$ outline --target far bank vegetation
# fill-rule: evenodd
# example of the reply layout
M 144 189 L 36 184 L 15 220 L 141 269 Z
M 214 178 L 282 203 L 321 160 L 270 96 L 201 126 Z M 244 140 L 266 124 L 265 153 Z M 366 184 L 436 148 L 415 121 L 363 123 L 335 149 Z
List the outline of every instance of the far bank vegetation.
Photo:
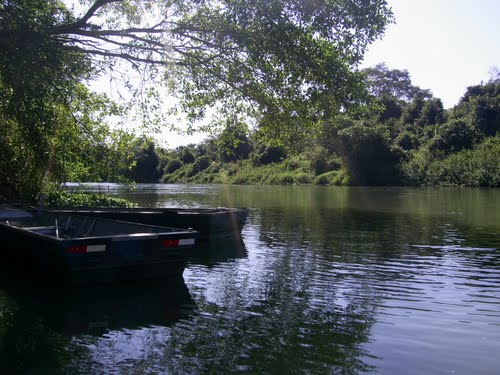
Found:
M 371 97 L 354 113 L 340 113 L 313 133 L 271 142 L 258 132 L 252 132 L 245 123 L 230 122 L 219 135 L 197 145 L 182 146 L 172 150 L 159 149 L 152 141 L 143 140 L 143 145 L 137 148 L 134 159 L 136 163 L 126 176 L 137 182 L 256 184 L 378 185 L 445 186 L 500 187 L 500 78 L 494 76 L 489 82 L 470 87 L 455 107 L 445 110 L 440 99 L 433 97 L 429 91 L 413 86 L 407 71 L 391 70 L 382 64 L 366 70 Z

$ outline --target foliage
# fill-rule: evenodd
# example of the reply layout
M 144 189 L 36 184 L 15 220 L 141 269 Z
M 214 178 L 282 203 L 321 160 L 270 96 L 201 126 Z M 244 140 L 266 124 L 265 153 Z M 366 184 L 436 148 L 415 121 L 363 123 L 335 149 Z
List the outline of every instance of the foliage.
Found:
M 395 144 L 403 150 L 407 150 L 417 149 L 420 145 L 421 140 L 420 139 L 416 134 L 410 131 L 406 130 L 404 130 L 398 134 L 395 140 Z
M 494 136 L 500 132 L 500 77 L 496 77 L 486 84 L 473 86 L 469 87 L 457 106 L 453 111 L 452 115 L 456 118 L 461 118 L 466 117 L 477 129 L 479 133 L 485 136 Z
M 169 174 L 174 172 L 182 167 L 182 163 L 181 160 L 177 159 L 172 159 L 170 160 L 169 160 L 164 170 L 165 175 L 166 174 Z
M 363 71 L 366 75 L 369 92 L 375 97 L 380 98 L 392 98 L 406 102 L 410 102 L 419 97 L 423 98 L 432 96 L 431 95 L 430 91 L 421 89 L 411 83 L 411 78 L 408 70 L 389 69 L 385 63 L 379 63 L 373 67 L 367 68 Z
M 294 152 L 278 142 L 267 144 L 257 133 L 248 137 L 252 151 L 247 159 L 215 162 L 220 149 L 209 146 L 219 141 L 216 137 L 200 147 L 204 149 L 204 156 L 213 162 L 205 169 L 196 172 L 191 165 L 183 165 L 176 172 L 165 175 L 165 182 L 196 182 L 254 184 L 299 184 L 306 183 L 323 184 L 390 185 L 394 184 L 452 186 L 496 186 L 498 170 L 497 144 L 494 138 L 482 133 L 477 125 L 476 107 L 461 103 L 451 111 L 445 111 L 440 100 L 432 97 L 418 96 L 409 102 L 398 102 L 402 109 L 398 117 L 371 117 L 373 106 L 364 114 L 342 113 L 322 123 L 322 130 L 318 138 L 314 133 L 302 140 L 302 152 Z M 488 89 L 476 88 L 469 90 L 467 103 L 477 102 L 471 91 L 481 96 L 481 102 L 494 102 L 496 91 L 491 89 L 489 82 Z M 495 115 L 500 109 L 497 105 Z
M 127 157 L 117 157 L 116 153 L 125 154 L 124 148 L 106 145 L 117 140 L 103 121 L 108 116 L 121 114 L 121 109 L 102 95 L 97 95 L 89 91 L 82 83 L 95 72 L 92 67 L 89 59 L 79 52 L 67 48 L 67 40 L 56 36 L 58 25 L 72 21 L 72 16 L 61 1 L 15 0 L 3 3 L 0 7 L 0 114 L 2 129 L 0 136 L 0 186 L 9 187 L 19 199 L 32 200 L 46 182 L 73 179 L 82 181 L 99 180 L 122 180 Z
M 420 151 L 409 160 L 402 165 L 402 172 L 408 184 L 438 186 L 458 186 L 481 187 L 500 187 L 500 137 L 495 137 L 486 140 L 472 149 L 453 153 L 443 159 L 436 159 L 427 151 Z
M 342 169 L 340 170 L 332 171 L 321 174 L 316 177 L 313 183 L 316 185 L 350 185 L 350 178 L 349 174 L 346 170 Z
M 181 157 L 180 155 L 181 161 L 185 164 L 189 164 L 193 163 L 196 159 L 195 155 L 189 147 L 181 147 Z
M 417 125 L 423 127 L 431 125 L 441 124 L 445 122 L 446 116 L 444 111 L 443 104 L 441 100 L 437 98 L 430 98 L 425 101 L 419 116 L 416 122 Z
M 277 145 L 267 145 L 260 143 L 257 147 L 252 157 L 254 165 L 259 166 L 266 165 L 274 163 L 278 163 L 282 161 L 286 156 L 286 150 L 284 146 L 279 144 Z
M 245 124 L 237 122 L 229 122 L 226 127 L 217 138 L 217 145 L 220 153 L 220 157 L 223 162 L 232 162 L 234 161 L 248 158 L 251 151 L 251 145 L 248 136 L 248 128 Z
M 450 153 L 472 148 L 478 135 L 473 126 L 471 126 L 465 119 L 454 119 L 444 124 L 437 129 L 434 138 L 430 140 L 429 147 L 431 151 L 438 152 Z
M 49 206 L 59 206 L 82 207 L 121 207 L 126 208 L 135 206 L 136 205 L 124 199 L 109 196 L 101 194 L 96 194 L 76 193 L 58 189 L 54 189 L 46 193 L 43 198 L 44 203 Z
M 497 186 L 493 165 L 498 160 L 487 147 L 497 151 L 496 138 L 500 129 L 500 80 L 497 76 L 487 83 L 469 87 L 458 105 L 448 112 L 430 92 L 413 85 L 407 70 L 390 70 L 384 63 L 360 72 L 356 69 L 369 43 L 379 37 L 392 19 L 386 0 L 272 0 L 230 0 L 225 2 L 178 0 L 83 0 L 74 12 L 61 0 L 8 0 L 0 4 L 0 195 L 31 200 L 51 181 L 93 181 L 196 182 L 296 184 L 308 183 L 389 185 L 403 183 L 484 186 Z M 214 121 L 206 126 L 223 130 L 205 143 L 162 151 L 148 138 L 117 130 L 112 131 L 105 119 L 131 112 L 131 107 L 120 107 L 102 95 L 91 92 L 85 85 L 107 71 L 132 91 L 131 104 L 138 104 L 142 124 L 161 125 L 169 111 L 157 102 L 164 84 L 190 122 L 213 114 Z
M 210 165 L 210 158 L 209 160 L 208 156 L 202 156 L 198 158 L 197 158 L 193 164 L 192 168 L 192 172 L 195 174 L 207 169 Z
M 155 150 L 155 144 L 150 140 L 145 139 L 136 145 L 137 150 L 132 160 L 131 167 L 126 174 L 132 181 L 140 183 L 152 183 L 157 182 L 160 176 L 158 170 L 159 162 L 159 158 Z
M 390 185 L 399 183 L 399 178 L 397 166 L 401 157 L 397 150 L 391 149 L 388 139 L 388 133 L 386 128 L 380 126 L 376 127 L 371 127 L 358 124 L 345 129 L 338 133 L 338 153 L 343 159 L 351 177 L 351 183 L 357 185 Z
M 361 89 L 361 77 L 353 68 L 360 61 L 368 45 L 381 35 L 392 16 L 385 0 L 369 0 L 331 1 L 277 0 L 270 3 L 266 0 L 233 0 L 222 3 L 216 1 L 106 0 L 84 1 L 79 15 L 75 16 L 59 0 L 11 0 L 2 7 L 2 22 L 5 26 L 0 31 L 1 48 L 9 51 L 37 49 L 40 73 L 46 68 L 53 71 L 47 56 L 70 60 L 76 56 L 76 63 L 84 62 L 84 68 L 95 67 L 94 73 L 112 70 L 118 77 L 122 65 L 136 71 L 144 84 L 137 86 L 128 74 L 121 77 L 135 91 L 133 97 L 143 109 L 143 120 L 158 121 L 151 111 L 156 105 L 148 102 L 159 93 L 148 82 L 158 82 L 166 77 L 172 81 L 171 89 L 181 99 L 181 107 L 191 120 L 203 116 L 207 108 L 221 103 L 220 110 L 230 113 L 244 109 L 258 117 L 262 124 L 276 125 L 276 119 L 301 118 L 305 125 L 310 114 L 312 101 L 318 104 L 334 101 L 339 105 L 348 103 L 355 91 Z M 61 68 L 61 78 L 69 78 L 72 72 Z M 17 55 L 18 60 L 27 61 L 25 54 Z
M 363 91 L 361 75 L 355 69 L 368 45 L 382 34 L 392 17 L 385 0 L 335 0 L 303 1 L 232 0 L 227 2 L 178 0 L 84 0 L 72 9 L 60 0 L 8 0 L 0 4 L 0 120 L 2 124 L 0 160 L 0 185 L 26 197 L 33 197 L 46 181 L 81 180 L 113 180 L 130 178 L 139 181 L 155 181 L 154 170 L 161 169 L 157 155 L 149 146 L 138 151 L 122 133 L 117 140 L 102 120 L 107 115 L 126 114 L 105 98 L 92 93 L 83 85 L 106 72 L 132 90 L 130 100 L 140 112 L 141 123 L 158 125 L 169 114 L 158 102 L 161 86 L 172 89 L 170 93 L 178 98 L 179 107 L 192 121 L 204 117 L 206 108 L 215 108 L 222 117 L 246 118 L 251 116 L 259 127 L 270 129 L 268 133 L 287 140 L 289 146 L 297 143 L 320 118 L 341 108 L 348 108 Z M 193 163 L 198 155 L 186 153 L 181 159 L 185 164 Z M 247 151 L 241 149 L 236 151 L 244 158 Z

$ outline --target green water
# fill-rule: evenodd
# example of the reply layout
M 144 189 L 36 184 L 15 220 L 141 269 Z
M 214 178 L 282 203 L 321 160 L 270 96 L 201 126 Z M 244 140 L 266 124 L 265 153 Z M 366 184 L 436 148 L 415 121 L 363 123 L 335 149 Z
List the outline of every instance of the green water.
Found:
M 110 286 L 75 290 L 68 294 L 41 292 L 34 287 L 16 284 L 9 278 L 0 283 L 0 373 L 165 374 L 249 373 L 254 374 L 352 374 L 371 372 L 385 374 L 499 374 L 500 365 L 500 190 L 314 187 L 139 185 L 133 190 L 119 185 L 86 185 L 90 191 L 103 191 L 133 200 L 143 206 L 211 207 L 228 206 L 252 208 L 240 241 L 215 242 L 192 253 L 182 279 L 135 285 Z

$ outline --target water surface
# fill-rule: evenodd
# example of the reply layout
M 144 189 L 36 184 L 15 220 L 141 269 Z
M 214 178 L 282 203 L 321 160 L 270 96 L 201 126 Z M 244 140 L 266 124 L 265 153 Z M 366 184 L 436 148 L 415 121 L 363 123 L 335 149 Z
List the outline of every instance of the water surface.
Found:
M 228 186 L 198 185 L 138 185 L 132 190 L 125 186 L 109 184 L 86 185 L 87 190 L 102 191 L 130 199 L 143 206 L 176 207 L 208 207 L 227 206 L 252 208 L 240 239 L 206 244 L 192 253 L 182 279 L 75 291 L 68 295 L 40 292 L 30 286 L 14 284 L 10 278 L 0 283 L 0 370 L 94 374 L 126 374 L 149 373 L 354 374 L 370 372 L 384 374 L 499 374 L 500 360 L 500 190 L 380 188 Z

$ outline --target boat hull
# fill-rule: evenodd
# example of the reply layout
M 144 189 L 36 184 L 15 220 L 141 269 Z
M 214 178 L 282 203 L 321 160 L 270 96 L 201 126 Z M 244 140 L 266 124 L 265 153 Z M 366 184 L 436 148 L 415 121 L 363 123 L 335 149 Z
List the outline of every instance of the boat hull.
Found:
M 129 280 L 162 278 L 182 275 L 186 265 L 188 256 L 187 249 L 195 245 L 196 232 L 159 227 L 82 217 L 50 214 L 50 219 L 37 223 L 46 224 L 47 220 L 58 220 L 62 227 L 43 225 L 35 227 L 18 224 L 23 220 L 0 221 L 0 238 L 2 242 L 1 258 L 3 264 L 14 268 L 18 274 L 41 280 L 48 283 L 81 284 L 107 283 Z M 70 217 L 77 228 L 83 228 L 84 235 L 80 234 L 74 237 L 70 237 L 64 234 L 64 224 Z M 92 231 L 84 226 L 92 224 Z
M 51 207 L 47 209 L 54 212 L 83 215 L 101 218 L 139 223 L 169 227 L 184 228 L 184 229 L 191 228 L 199 233 L 199 239 L 204 240 L 219 239 L 236 236 L 240 235 L 250 210 L 242 208 L 189 209 L 159 208 L 131 208 L 127 209 L 119 208 L 73 208 Z

